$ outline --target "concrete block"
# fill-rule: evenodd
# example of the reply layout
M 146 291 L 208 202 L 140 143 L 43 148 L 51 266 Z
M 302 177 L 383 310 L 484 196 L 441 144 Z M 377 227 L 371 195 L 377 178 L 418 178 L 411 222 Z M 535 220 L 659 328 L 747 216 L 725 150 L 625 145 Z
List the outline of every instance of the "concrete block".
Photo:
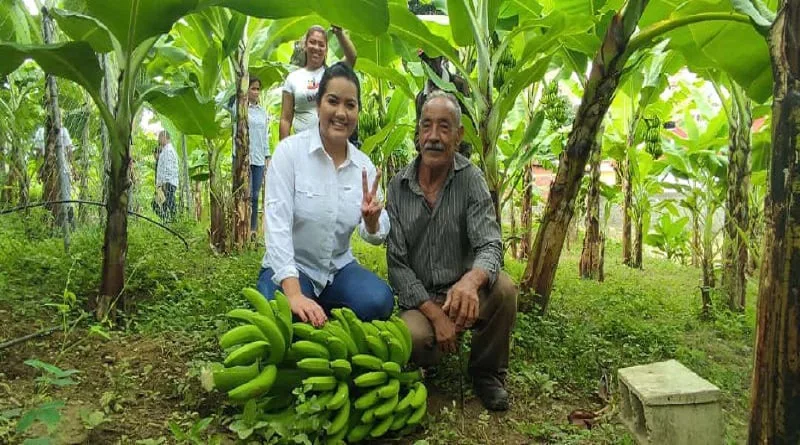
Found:
M 715 445 L 724 443 L 724 426 L 721 408 L 719 401 L 720 391 L 716 386 L 703 379 L 676 360 L 666 361 L 631 367 L 618 370 L 620 418 L 633 433 L 639 443 L 650 445 Z

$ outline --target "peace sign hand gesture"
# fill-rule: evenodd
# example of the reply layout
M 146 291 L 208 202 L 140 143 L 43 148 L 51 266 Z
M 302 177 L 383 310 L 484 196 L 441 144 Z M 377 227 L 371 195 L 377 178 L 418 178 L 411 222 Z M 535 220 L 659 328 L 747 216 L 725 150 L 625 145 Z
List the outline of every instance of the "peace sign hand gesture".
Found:
M 371 189 L 368 188 L 367 169 L 362 169 L 362 182 L 363 196 L 361 206 L 361 212 L 367 231 L 371 234 L 378 232 L 379 226 L 379 219 L 383 206 L 377 196 L 378 185 L 381 177 L 381 171 L 378 169 L 374 180 Z

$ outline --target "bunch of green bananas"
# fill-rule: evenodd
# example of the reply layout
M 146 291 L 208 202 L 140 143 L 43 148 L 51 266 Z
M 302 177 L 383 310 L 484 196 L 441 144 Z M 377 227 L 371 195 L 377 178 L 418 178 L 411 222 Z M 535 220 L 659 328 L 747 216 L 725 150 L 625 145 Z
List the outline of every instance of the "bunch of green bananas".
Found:
M 405 432 L 418 425 L 426 413 L 427 389 L 421 381 L 422 373 L 418 370 L 403 371 L 411 355 L 411 335 L 402 319 L 394 315 L 387 321 L 362 322 L 349 307 L 331 310 L 332 318 L 320 328 L 301 322 L 291 323 L 291 312 L 287 298 L 278 291 L 274 300 L 269 302 L 256 290 L 247 288 L 242 292 L 257 310 L 233 309 L 227 316 L 245 323 L 230 330 L 220 337 L 220 345 L 227 353 L 224 363 L 213 365 L 205 375 L 204 386 L 226 392 L 233 403 L 246 403 L 254 399 L 264 421 L 291 424 L 295 430 L 308 424 L 304 433 L 329 443 L 357 442 L 363 439 L 380 437 L 391 431 Z M 308 422 L 311 417 L 322 418 L 324 427 Z
M 659 116 L 653 116 L 648 119 L 645 119 L 646 129 L 645 140 L 646 146 L 646 150 L 654 159 L 658 159 L 663 154 L 661 136 L 661 122 Z
M 358 126 L 359 138 L 363 141 L 377 133 L 381 130 L 381 123 L 377 112 L 365 110 L 361 114 L 360 112 Z
M 540 102 L 546 119 L 550 121 L 553 129 L 558 129 L 564 126 L 571 118 L 571 107 L 569 101 L 564 95 L 560 94 L 557 81 L 553 81 L 546 86 Z
M 515 69 L 516 61 L 509 47 L 506 47 L 499 59 L 493 75 L 493 85 L 495 89 L 499 90 L 506 84 L 508 73 Z

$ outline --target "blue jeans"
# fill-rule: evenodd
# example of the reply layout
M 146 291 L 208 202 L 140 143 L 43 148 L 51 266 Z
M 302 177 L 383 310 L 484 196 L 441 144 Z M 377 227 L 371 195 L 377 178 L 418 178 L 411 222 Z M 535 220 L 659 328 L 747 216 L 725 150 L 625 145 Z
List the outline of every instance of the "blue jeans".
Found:
M 251 201 L 251 222 L 250 226 L 252 232 L 256 232 L 258 228 L 259 217 L 258 213 L 259 207 L 259 200 L 262 194 L 261 193 L 264 177 L 264 172 L 265 166 L 250 165 L 250 181 L 251 189 L 250 187 Z
M 319 296 L 315 296 L 312 282 L 304 273 L 300 272 L 299 280 L 302 294 L 315 300 L 329 315 L 331 308 L 346 307 L 351 308 L 362 321 L 369 321 L 375 319 L 386 319 L 391 315 L 394 304 L 394 298 L 391 288 L 386 283 L 373 273 L 353 261 L 337 272 L 332 281 L 322 291 Z M 257 289 L 270 300 L 274 298 L 274 292 L 282 289 L 271 280 L 275 272 L 270 268 L 262 268 L 259 274 Z

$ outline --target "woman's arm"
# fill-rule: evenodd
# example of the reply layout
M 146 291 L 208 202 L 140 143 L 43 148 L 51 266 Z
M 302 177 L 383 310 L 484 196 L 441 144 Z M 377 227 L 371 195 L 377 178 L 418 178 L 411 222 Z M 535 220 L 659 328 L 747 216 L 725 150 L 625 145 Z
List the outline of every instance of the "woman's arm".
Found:
M 279 140 L 282 140 L 289 136 L 291 129 L 294 116 L 294 98 L 292 94 L 283 90 L 282 97 L 281 115 L 279 129 Z
M 356 50 L 354 46 L 351 41 L 344 32 L 341 27 L 336 26 L 332 26 L 332 30 L 338 41 L 343 51 L 345 60 L 351 67 L 355 67 L 357 56 Z

